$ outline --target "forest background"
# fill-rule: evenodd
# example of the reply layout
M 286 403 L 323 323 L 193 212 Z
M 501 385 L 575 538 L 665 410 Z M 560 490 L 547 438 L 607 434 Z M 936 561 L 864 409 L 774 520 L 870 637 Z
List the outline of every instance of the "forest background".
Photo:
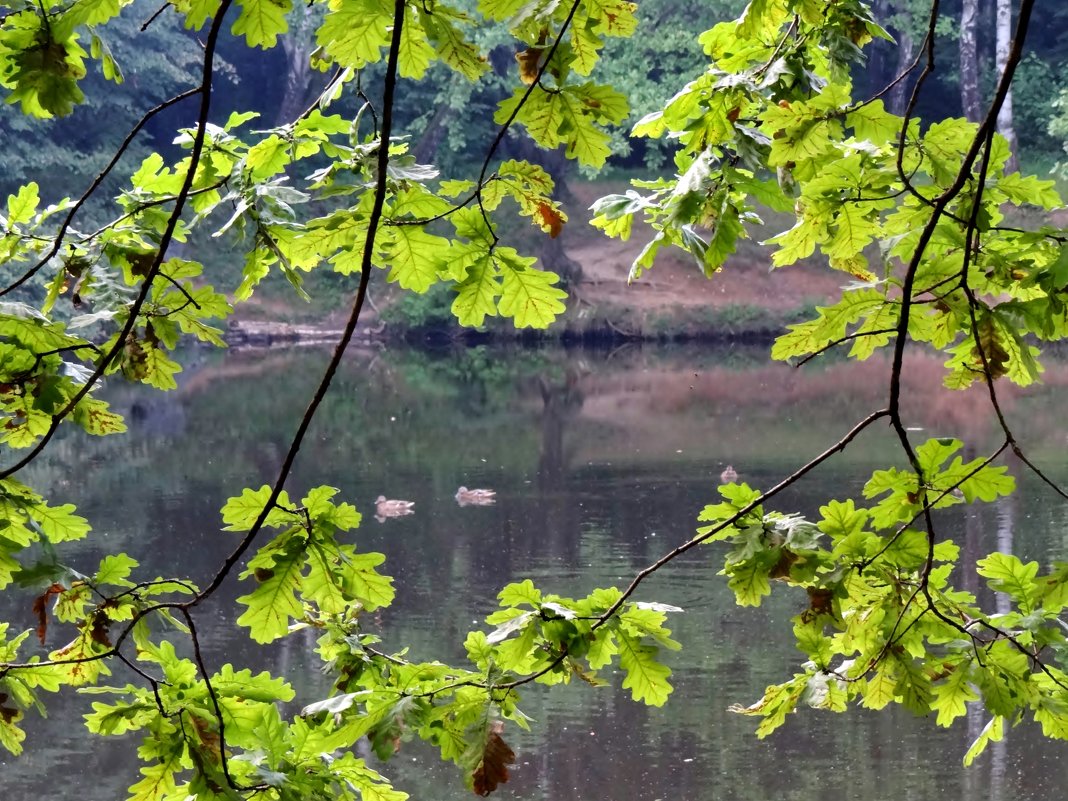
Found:
M 744 0 L 642 0 L 636 35 L 607 40 L 598 75 L 629 98 L 629 116 L 609 131 L 611 154 L 603 170 L 582 169 L 559 150 L 545 151 L 514 130 L 503 143 L 501 156 L 540 162 L 556 178 L 558 195 L 572 220 L 559 238 L 545 239 L 519 220 L 507 234 L 537 254 L 542 264 L 572 284 L 577 301 L 551 333 L 613 338 L 772 337 L 785 325 L 809 318 L 815 305 L 837 296 L 840 280 L 818 269 L 819 257 L 771 277 L 768 253 L 759 245 L 760 235 L 778 233 L 788 217 L 765 209 L 752 241 L 741 242 L 733 266 L 710 283 L 683 252 L 663 252 L 657 267 L 662 280 L 626 285 L 627 272 L 643 241 L 606 241 L 585 225 L 593 200 L 627 185 L 630 178 L 652 178 L 672 170 L 671 141 L 627 136 L 634 123 L 662 106 L 688 77 L 701 71 L 707 59 L 692 33 L 741 14 Z M 43 120 L 25 116 L 13 105 L 0 106 L 0 138 L 6 145 L 0 193 L 9 194 L 28 181 L 39 182 L 43 203 L 55 203 L 91 181 L 113 155 L 115 145 L 157 99 L 180 92 L 200 63 L 195 34 L 147 0 L 139 0 L 109 25 L 108 45 L 125 74 L 118 85 L 93 61 L 82 84 L 92 103 L 75 106 L 71 115 Z M 477 167 L 496 130 L 493 111 L 511 91 L 516 61 L 505 24 L 480 28 L 478 45 L 491 48 L 491 71 L 475 83 L 438 62 L 421 79 L 402 81 L 396 111 L 397 127 L 407 132 L 416 162 L 438 164 L 446 174 L 466 174 Z M 328 77 L 313 67 L 324 6 L 296 4 L 288 15 L 288 29 L 273 49 L 248 48 L 242 35 L 223 30 L 218 46 L 219 76 L 213 87 L 212 121 L 221 125 L 234 110 L 257 112 L 264 127 L 292 119 L 320 95 Z M 1005 132 L 1027 173 L 1052 176 L 1062 189 L 1068 181 L 1068 7 L 1056 2 L 1043 9 L 1044 25 L 1033 27 L 998 131 Z M 938 68 L 928 79 L 913 115 L 926 122 L 959 115 L 978 122 L 990 99 L 999 72 L 997 46 L 1000 6 L 1006 43 L 1012 3 L 989 0 L 943 1 L 937 35 Z M 278 271 L 268 276 L 253 298 L 235 308 L 235 319 L 314 323 L 329 330 L 338 327 L 353 279 L 323 269 L 303 277 L 314 304 L 301 302 Z M 866 60 L 853 74 L 856 97 L 867 97 L 888 85 L 915 60 L 926 29 L 929 4 L 923 0 L 875 0 L 872 12 L 897 41 L 875 40 L 866 49 Z M 372 290 L 372 305 L 363 318 L 370 327 L 403 336 L 458 331 L 450 307 L 454 294 L 446 284 L 435 284 L 426 294 L 400 293 L 391 286 Z M 173 131 L 190 124 L 190 109 L 178 107 L 153 116 L 89 204 L 88 215 L 119 191 L 122 180 L 149 154 L 157 151 L 169 162 L 182 153 Z M 188 245 L 222 289 L 237 287 L 242 277 L 241 237 L 196 234 Z M 886 110 L 901 115 L 907 102 L 908 81 L 902 81 L 885 96 Z M 27 302 L 40 302 L 47 291 L 43 274 L 22 293 Z M 380 83 L 383 63 L 364 69 L 367 86 Z M 489 330 L 506 337 L 514 332 L 510 324 L 488 319 Z M 344 96 L 333 108 L 340 114 L 355 114 L 354 100 Z

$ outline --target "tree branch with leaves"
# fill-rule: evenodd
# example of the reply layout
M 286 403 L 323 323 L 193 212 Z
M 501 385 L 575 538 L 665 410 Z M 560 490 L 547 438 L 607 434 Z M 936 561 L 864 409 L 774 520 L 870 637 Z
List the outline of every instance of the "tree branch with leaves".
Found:
M 481 796 L 508 779 L 506 724 L 526 727 L 519 690 L 534 684 L 605 683 L 599 674 L 615 664 L 634 700 L 661 706 L 671 695 L 669 604 L 634 599 L 648 577 L 707 543 L 726 543 L 723 571 L 741 606 L 758 606 L 776 584 L 797 588 L 807 608 L 791 622 L 806 662 L 742 713 L 759 716 L 758 735 L 770 734 L 799 704 L 842 712 L 853 702 L 876 709 L 895 702 L 948 726 L 979 700 L 992 718 L 965 761 L 1028 716 L 1051 737 L 1068 738 L 1068 682 L 1062 612 L 1068 601 L 1068 565 L 1046 570 L 997 551 L 978 562 L 978 572 L 1012 607 L 989 612 L 951 582 L 959 557 L 940 510 L 1010 495 L 1015 483 L 997 459 L 1009 449 L 1052 486 L 1013 434 L 998 405 L 998 382 L 1034 383 L 1042 369 L 1035 341 L 1061 339 L 1068 325 L 1065 231 L 1002 225 L 1005 206 L 1061 206 L 1052 184 L 1006 169 L 1012 153 L 994 127 L 1019 65 L 1034 3 L 1023 1 L 996 94 L 982 121 L 917 119 L 914 112 L 937 60 L 935 33 L 944 11 L 932 2 L 920 56 L 875 97 L 853 98 L 850 72 L 874 38 L 890 38 L 861 1 L 761 0 L 697 37 L 708 65 L 633 129 L 674 149 L 676 172 L 597 202 L 593 224 L 611 236 L 652 235 L 630 271 L 639 280 L 665 247 L 682 248 L 713 281 L 765 207 L 794 214 L 794 225 L 768 241 L 776 268 L 818 256 L 851 281 L 838 300 L 777 338 L 772 357 L 803 362 L 844 346 L 859 360 L 889 348 L 887 402 L 766 492 L 732 483 L 700 515 L 701 528 L 619 588 L 605 586 L 573 599 L 519 581 L 500 590 L 500 608 L 465 639 L 467 666 L 415 660 L 364 629 L 364 616 L 394 601 L 393 581 L 378 570 L 385 558 L 341 540 L 363 517 L 325 485 L 291 498 L 296 457 L 356 329 L 370 283 L 378 273 L 414 293 L 444 282 L 456 292 L 452 312 L 467 326 L 501 315 L 520 327 L 546 328 L 566 309 L 556 276 L 503 242 L 500 221 L 516 214 L 553 238 L 569 220 L 545 168 L 497 155 L 513 128 L 593 169 L 609 156 L 609 129 L 628 115 L 627 97 L 592 77 L 607 38 L 633 35 L 642 9 L 622 0 L 434 2 L 339 0 L 323 5 L 312 64 L 334 75 L 318 102 L 288 122 L 263 131 L 247 130 L 253 113 L 212 122 L 216 48 L 225 23 L 251 47 L 271 49 L 286 30 L 287 2 L 223 0 L 164 6 L 205 36 L 196 123 L 177 138 L 189 154 L 173 163 L 153 153 L 133 173 L 108 224 L 82 232 L 79 215 L 104 175 L 71 202 L 40 209 L 39 187 L 29 183 L 7 200 L 0 257 L 10 276 L 0 314 L 0 439 L 12 452 L 0 476 L 0 587 L 36 582 L 37 638 L 0 623 L 0 744 L 17 755 L 24 745 L 23 717 L 50 693 L 73 688 L 102 696 L 86 723 L 98 735 L 140 733 L 141 775 L 130 798 L 405 798 L 351 750 L 362 737 L 387 758 L 403 733 L 431 742 Z M 105 376 L 173 389 L 181 342 L 225 343 L 216 323 L 232 313 L 228 296 L 205 283 L 203 264 L 167 252 L 201 229 L 239 238 L 246 258 L 232 302 L 245 302 L 272 269 L 284 274 L 300 296 L 308 270 L 360 275 L 346 325 L 270 485 L 236 492 L 220 511 L 224 529 L 240 536 L 229 556 L 208 577 L 142 577 L 135 557 L 115 552 L 89 568 L 62 562 L 63 545 L 91 533 L 71 504 L 54 505 L 19 479 L 65 425 L 96 435 L 120 434 L 125 423 L 95 394 Z M 507 29 L 516 54 L 513 94 L 501 103 L 476 176 L 447 178 L 414 158 L 394 120 L 403 79 L 419 80 L 438 62 L 470 81 L 488 71 L 487 56 L 469 35 L 478 25 Z M 19 5 L 0 23 L 0 81 L 27 114 L 65 114 L 79 101 L 86 56 L 107 62 L 102 45 L 84 51 L 128 5 L 78 1 Z M 245 582 L 238 622 L 258 644 L 313 630 L 332 691 L 288 717 L 280 710 L 296 696 L 286 679 L 207 661 L 197 632 L 202 603 L 234 579 Z M 953 437 L 914 442 L 901 402 L 904 354 L 920 348 L 944 352 L 948 387 L 984 383 L 1003 430 L 1003 443 L 986 457 L 964 460 Z M 780 494 L 881 423 L 896 434 L 902 464 L 874 472 L 859 499 L 827 499 L 815 521 L 769 507 Z M 47 274 L 49 291 L 39 304 L 20 297 L 26 276 Z M 879 97 L 896 87 L 911 93 L 903 117 L 889 113 Z M 55 628 L 74 630 L 70 643 L 42 651 Z M 132 129 L 106 173 L 159 106 Z M 113 670 L 128 676 L 124 687 L 99 684 Z M 380 65 L 381 85 L 364 83 L 373 65 Z

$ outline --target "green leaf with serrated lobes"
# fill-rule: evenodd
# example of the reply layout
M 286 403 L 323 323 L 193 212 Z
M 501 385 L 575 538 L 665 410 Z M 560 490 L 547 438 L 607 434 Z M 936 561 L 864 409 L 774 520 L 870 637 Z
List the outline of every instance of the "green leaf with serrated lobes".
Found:
M 497 308 L 501 316 L 512 317 L 516 328 L 545 328 L 555 320 L 557 316 L 566 310 L 562 300 L 567 297 L 564 291 L 555 286 L 560 278 L 554 273 L 530 268 L 535 260 L 523 258 L 505 248 L 497 250 L 497 262 L 502 274 L 501 297 Z
M 954 667 L 946 679 L 934 685 L 931 709 L 938 711 L 937 724 L 944 727 L 950 726 L 956 718 L 961 717 L 967 714 L 967 704 L 980 698 L 972 689 L 969 677 L 968 662 L 964 661 Z
M 398 226 L 392 229 L 392 240 L 385 245 L 386 261 L 390 264 L 389 281 L 399 283 L 403 288 L 422 293 L 439 280 L 439 271 L 443 266 L 443 254 L 449 250 L 449 240 L 427 233 L 419 226 Z
M 451 309 L 461 325 L 477 327 L 483 325 L 486 316 L 497 316 L 497 299 L 503 290 L 498 279 L 498 273 L 490 255 L 486 254 L 468 267 L 466 278 L 454 286 L 458 296 L 454 299 Z
M 435 50 L 430 44 L 417 14 L 411 6 L 406 6 L 404 23 L 402 28 L 398 58 L 398 66 L 401 76 L 416 79 L 422 78 L 426 72 L 435 54 Z
M 1038 572 L 1038 563 L 1033 561 L 1024 564 L 1016 555 L 995 552 L 977 562 L 977 572 L 990 580 L 989 585 L 996 591 L 1007 593 L 1025 614 L 1033 611 L 1034 600 L 1042 590 L 1035 580 Z
M 490 68 L 488 60 L 477 47 L 467 40 L 462 32 L 447 19 L 439 19 L 438 13 L 426 17 L 427 32 L 439 57 L 445 64 L 471 81 L 475 81 Z
M 842 298 L 838 303 L 825 307 L 817 307 L 818 319 L 790 326 L 790 331 L 777 339 L 772 349 L 772 358 L 782 360 L 815 352 L 845 335 L 849 326 L 874 313 L 886 302 L 885 296 L 874 288 L 844 292 Z
M 317 41 L 340 65 L 359 69 L 382 58 L 382 49 L 389 43 L 389 29 L 392 23 L 393 4 L 387 0 L 347 0 L 343 3 L 333 3 L 317 34 Z
M 741 606 L 760 606 L 763 597 L 770 594 L 770 584 L 768 578 L 769 566 L 763 564 L 756 558 L 731 566 L 730 571 L 730 579 L 727 585 L 734 591 L 737 604 Z
M 241 10 L 230 31 L 235 35 L 244 35 L 249 47 L 273 48 L 276 44 L 278 36 L 289 31 L 286 16 L 291 9 L 291 0 L 237 0 Z
M 7 201 L 8 219 L 8 225 L 14 225 L 24 224 L 31 221 L 36 213 L 39 202 L 39 187 L 34 181 L 20 187 L 16 195 L 8 195 Z
M 374 569 L 385 561 L 385 556 L 380 553 L 352 553 L 348 551 L 349 546 L 344 546 L 342 550 L 344 554 L 340 568 L 340 572 L 347 593 L 361 603 L 365 609 L 371 611 L 388 605 L 393 601 L 395 594 L 392 584 L 392 578 L 381 574 Z
M 238 624 L 249 628 L 251 639 L 261 643 L 270 642 L 286 635 L 291 621 L 303 617 L 303 607 L 297 595 L 302 587 L 301 573 L 304 562 L 304 554 L 298 552 L 281 554 L 273 563 L 269 574 L 252 593 L 240 597 L 236 600 L 249 608 L 236 620 Z
M 615 635 L 619 650 L 620 667 L 627 673 L 622 685 L 624 689 L 630 689 L 635 700 L 654 706 L 662 706 L 667 700 L 673 688 L 667 680 L 671 673 L 668 667 L 657 661 L 659 650 L 656 646 L 645 645 L 637 638 L 618 630 Z
M 98 570 L 94 578 L 94 584 L 101 585 L 110 585 L 126 587 L 133 586 L 132 582 L 128 581 L 128 577 L 134 568 L 138 566 L 138 562 L 124 553 L 106 555 L 101 561 Z
M 289 143 L 276 134 L 272 134 L 251 147 L 246 155 L 246 163 L 250 170 L 254 179 L 261 180 L 282 172 L 290 161 Z
M 245 488 L 240 496 L 229 498 L 221 511 L 223 521 L 227 524 L 223 530 L 241 531 L 250 529 L 269 500 L 272 489 L 269 485 L 264 485 L 258 490 Z M 294 524 L 299 521 L 300 517 L 290 510 L 292 506 L 286 491 L 282 490 L 279 494 L 274 507 L 265 519 L 264 526 L 275 528 Z
M 491 19 L 502 21 L 507 19 L 513 16 L 528 3 L 528 0 L 479 0 L 478 7 L 479 11 L 485 16 Z
M 30 511 L 31 516 L 40 525 L 42 530 L 52 542 L 57 543 L 81 539 L 89 533 L 90 527 L 86 519 L 73 513 L 76 507 L 72 504 L 67 504 L 57 507 L 50 507 L 43 503 L 33 507 Z

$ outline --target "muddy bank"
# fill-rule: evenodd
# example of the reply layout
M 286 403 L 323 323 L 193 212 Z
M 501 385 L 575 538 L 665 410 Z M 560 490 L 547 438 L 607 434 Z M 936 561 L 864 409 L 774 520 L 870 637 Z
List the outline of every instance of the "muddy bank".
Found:
M 655 265 L 637 281 L 627 281 L 632 265 L 653 233 L 637 223 L 629 241 L 607 238 L 584 223 L 584 208 L 596 197 L 614 188 L 608 185 L 575 183 L 571 188 L 577 208 L 555 245 L 540 254 L 543 266 L 563 276 L 581 276 L 566 287 L 569 296 L 567 312 L 547 331 L 516 331 L 508 320 L 489 318 L 484 329 L 461 329 L 449 309 L 455 294 L 445 285 L 434 286 L 424 296 L 402 291 L 375 278 L 356 335 L 366 340 L 420 341 L 555 340 L 566 342 L 607 343 L 636 340 L 653 341 L 770 342 L 790 324 L 813 318 L 815 306 L 830 303 L 852 279 L 827 267 L 809 263 L 771 270 L 768 250 L 754 241 L 775 234 L 790 221 L 776 219 L 752 233 L 753 239 L 739 241 L 738 250 L 712 278 L 706 277 L 688 252 L 666 247 L 658 256 Z M 320 321 L 307 318 L 308 309 L 287 302 L 265 303 L 255 299 L 252 308 L 239 309 L 239 315 L 262 317 L 261 323 L 238 323 L 226 338 L 234 345 L 252 347 L 279 344 L 317 344 L 337 341 L 345 324 L 346 309 L 336 307 Z M 304 314 L 302 324 L 271 321 L 291 321 Z M 537 252 L 537 240 L 530 242 L 531 254 Z

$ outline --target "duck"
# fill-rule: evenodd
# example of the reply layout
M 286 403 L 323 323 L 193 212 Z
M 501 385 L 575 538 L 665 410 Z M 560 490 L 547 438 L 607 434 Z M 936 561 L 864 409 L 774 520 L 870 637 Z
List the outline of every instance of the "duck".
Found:
M 738 474 L 732 465 L 727 465 L 720 475 L 720 482 L 723 484 L 735 483 L 738 478 Z
M 384 519 L 404 516 L 413 514 L 414 501 L 391 499 L 387 499 L 384 495 L 379 495 L 375 502 L 376 506 L 376 519 L 380 522 L 384 522 Z
M 455 495 L 455 499 L 460 506 L 475 505 L 485 506 L 494 504 L 496 492 L 494 490 L 481 488 L 469 489 L 465 486 L 460 486 Z

